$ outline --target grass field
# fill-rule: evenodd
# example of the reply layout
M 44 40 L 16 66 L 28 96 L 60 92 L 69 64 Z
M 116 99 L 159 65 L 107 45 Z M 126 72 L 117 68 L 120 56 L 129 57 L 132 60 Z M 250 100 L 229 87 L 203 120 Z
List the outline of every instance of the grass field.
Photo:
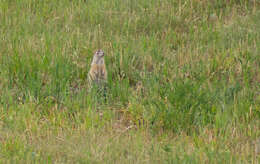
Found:
M 259 163 L 260 153 L 256 151 L 257 140 L 260 136 L 260 0 L 254 0 L 133 0 L 46 0 L 42 1 L 24 0 L 0 0 L 0 163 L 172 163 Z M 106 53 L 105 59 L 108 71 L 108 86 L 106 99 L 89 90 L 86 78 L 94 52 L 101 47 Z

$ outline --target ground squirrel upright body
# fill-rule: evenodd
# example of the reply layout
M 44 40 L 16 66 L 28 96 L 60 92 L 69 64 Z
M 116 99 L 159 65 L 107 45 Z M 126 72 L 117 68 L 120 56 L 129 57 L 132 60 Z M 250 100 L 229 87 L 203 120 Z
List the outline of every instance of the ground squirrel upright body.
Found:
M 99 50 L 97 51 L 96 51 L 93 57 L 90 70 L 88 74 L 88 78 L 90 86 L 97 85 L 99 87 L 104 87 L 107 82 L 107 72 L 105 64 L 104 55 L 105 55 L 104 51 L 100 50 Z

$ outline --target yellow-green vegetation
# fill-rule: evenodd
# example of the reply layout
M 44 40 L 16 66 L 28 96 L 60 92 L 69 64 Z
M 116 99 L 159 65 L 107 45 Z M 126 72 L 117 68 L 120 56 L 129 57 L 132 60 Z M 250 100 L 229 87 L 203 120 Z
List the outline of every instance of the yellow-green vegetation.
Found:
M 257 163 L 260 159 L 260 154 L 255 147 L 260 135 L 260 0 L 254 0 L 74 0 L 0 0 L 0 163 L 172 163 Z M 87 84 L 87 75 L 94 52 L 100 48 L 106 52 L 106 64 L 108 71 L 108 85 L 105 97 L 96 93 L 94 89 L 90 91 Z

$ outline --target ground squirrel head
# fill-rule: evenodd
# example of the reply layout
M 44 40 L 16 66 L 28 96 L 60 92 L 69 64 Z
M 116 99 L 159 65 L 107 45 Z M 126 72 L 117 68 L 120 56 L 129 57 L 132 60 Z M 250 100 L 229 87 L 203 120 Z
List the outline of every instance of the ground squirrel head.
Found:
M 100 49 L 96 51 L 93 58 L 92 64 L 104 64 L 104 56 L 105 54 L 103 50 Z

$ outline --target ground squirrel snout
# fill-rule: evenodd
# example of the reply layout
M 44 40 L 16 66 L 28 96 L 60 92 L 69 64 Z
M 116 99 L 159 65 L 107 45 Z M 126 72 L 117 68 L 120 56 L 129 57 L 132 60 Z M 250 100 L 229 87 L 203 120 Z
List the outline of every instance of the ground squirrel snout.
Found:
M 90 70 L 88 74 L 88 79 L 91 87 L 94 83 L 95 84 L 99 86 L 100 86 L 104 85 L 107 81 L 107 72 L 105 64 L 104 55 L 105 55 L 104 51 L 100 50 L 97 50 L 94 55 L 92 61 Z

